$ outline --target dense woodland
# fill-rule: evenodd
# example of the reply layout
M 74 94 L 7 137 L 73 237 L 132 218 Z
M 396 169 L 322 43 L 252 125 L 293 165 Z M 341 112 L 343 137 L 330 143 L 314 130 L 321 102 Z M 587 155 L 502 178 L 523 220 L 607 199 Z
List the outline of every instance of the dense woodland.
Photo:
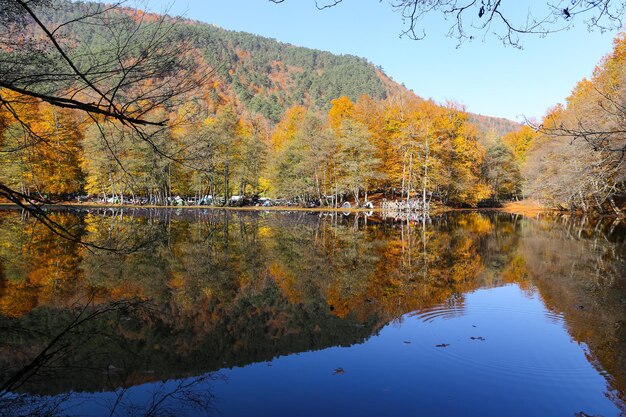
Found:
M 423 198 L 458 207 L 498 204 L 503 201 L 532 197 L 557 208 L 620 213 L 624 207 L 624 98 L 626 38 L 621 34 L 615 41 L 615 51 L 599 64 L 591 80 L 581 81 L 566 104 L 552 109 L 540 125 L 515 130 L 515 123 L 469 114 L 453 102 L 442 104 L 421 98 L 387 78 L 381 70 L 360 58 L 295 47 L 257 36 L 228 31 L 194 21 L 184 21 L 167 29 L 167 39 L 186 51 L 193 71 L 185 76 L 202 78 L 206 81 L 184 94 L 184 100 L 153 105 L 142 117 L 155 123 L 140 132 L 121 121 L 65 109 L 8 89 L 2 89 L 0 112 L 0 182 L 22 193 L 56 200 L 86 194 L 112 202 L 145 201 L 155 204 L 171 204 L 173 196 L 193 197 L 220 196 L 214 202 L 228 205 L 231 196 L 264 196 L 305 205 L 337 205 L 346 200 L 360 205 L 372 198 L 405 199 Z M 62 27 L 63 41 L 76 45 L 78 59 L 98 50 L 107 51 L 107 34 L 94 24 Z M 51 26 L 87 14 L 91 4 L 58 3 L 45 16 Z M 125 9 L 113 9 L 110 13 L 128 13 L 128 19 L 155 20 L 159 17 Z M 144 88 L 160 81 L 148 78 L 135 81 Z M 16 52 L 3 49 L 4 64 Z

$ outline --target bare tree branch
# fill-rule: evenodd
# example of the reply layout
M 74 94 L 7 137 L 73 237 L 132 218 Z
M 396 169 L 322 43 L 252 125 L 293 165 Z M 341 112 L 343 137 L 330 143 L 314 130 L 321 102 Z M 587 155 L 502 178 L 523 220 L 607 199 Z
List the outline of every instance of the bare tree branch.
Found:
M 479 37 L 484 38 L 488 35 L 494 35 L 505 44 L 520 47 L 523 35 L 536 35 L 543 36 L 569 29 L 576 19 L 584 19 L 589 29 L 609 30 L 622 28 L 623 16 L 626 9 L 626 0 L 559 0 L 542 2 L 528 2 L 528 13 L 519 15 L 520 2 L 496 0 L 389 0 L 390 6 L 401 15 L 406 27 L 400 34 L 415 40 L 423 39 L 426 33 L 422 25 L 423 19 L 432 14 L 438 14 L 445 20 L 453 16 L 453 22 L 448 32 L 449 36 L 456 38 L 461 42 Z M 319 10 L 336 6 L 344 0 L 332 0 L 320 5 L 320 0 L 315 0 L 315 5 Z M 275 3 L 282 3 L 286 0 L 269 0 Z M 510 7 L 513 3 L 519 3 L 514 7 Z

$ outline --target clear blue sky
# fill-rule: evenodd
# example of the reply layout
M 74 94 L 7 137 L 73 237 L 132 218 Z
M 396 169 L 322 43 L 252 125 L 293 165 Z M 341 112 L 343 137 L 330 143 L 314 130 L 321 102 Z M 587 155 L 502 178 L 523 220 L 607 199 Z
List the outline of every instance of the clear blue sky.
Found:
M 542 38 L 528 37 L 523 40 L 524 50 L 504 46 L 497 39 L 477 40 L 457 47 L 457 41 L 444 36 L 450 24 L 434 14 L 428 23 L 427 37 L 421 42 L 398 37 L 403 27 L 401 17 L 391 9 L 387 1 L 367 0 L 346 0 L 338 6 L 320 11 L 316 9 L 313 0 L 286 0 L 281 4 L 274 4 L 267 0 L 173 0 L 148 0 L 150 11 L 161 12 L 169 5 L 170 14 L 179 15 L 217 25 L 224 28 L 258 34 L 296 45 L 360 56 L 383 68 L 395 81 L 402 83 L 422 97 L 430 97 L 440 102 L 453 100 L 466 106 L 468 111 L 520 121 L 521 116 L 540 118 L 548 108 L 565 99 L 579 80 L 590 76 L 595 65 L 612 47 L 612 40 L 616 33 L 588 32 L 581 20 L 574 29 Z

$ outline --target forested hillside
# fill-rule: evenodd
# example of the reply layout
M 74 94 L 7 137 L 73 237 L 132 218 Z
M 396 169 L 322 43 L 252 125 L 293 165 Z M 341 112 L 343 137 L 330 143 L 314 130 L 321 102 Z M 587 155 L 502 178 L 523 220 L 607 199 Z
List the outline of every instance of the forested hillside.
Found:
M 354 100 L 364 93 L 378 100 L 387 97 L 395 83 L 390 82 L 383 73 L 365 59 L 349 55 L 337 55 L 327 52 L 295 46 L 251 34 L 226 30 L 217 26 L 190 20 L 185 20 L 175 26 L 169 35 L 173 42 L 192 45 L 198 72 L 215 71 L 213 88 L 207 90 L 210 98 L 217 104 L 227 100 L 235 101 L 250 111 L 261 114 L 274 123 L 278 122 L 285 110 L 294 105 L 302 105 L 319 110 L 329 110 L 330 100 L 345 95 Z M 93 5 L 56 1 L 57 7 L 46 10 L 46 17 L 53 26 L 89 13 Z M 102 28 L 91 25 L 82 25 L 66 34 L 80 44 L 98 43 L 103 35 Z M 158 19 L 152 15 L 134 16 L 135 11 L 125 10 L 136 18 Z
M 182 44 L 191 43 L 198 54 L 199 71 L 216 71 L 215 82 L 211 97 L 216 100 L 227 97 L 234 98 L 252 112 L 260 113 L 274 123 L 278 122 L 286 110 L 294 105 L 302 105 L 315 110 L 328 110 L 332 99 L 347 96 L 353 101 L 363 94 L 376 99 L 384 99 L 398 91 L 406 91 L 406 88 L 388 78 L 382 70 L 363 58 L 351 55 L 336 55 L 329 52 L 296 46 L 249 33 L 226 30 L 215 25 L 186 19 L 183 24 L 177 25 L 172 37 Z M 57 0 L 58 7 L 47 10 L 46 16 L 53 26 L 69 20 L 89 13 L 90 4 L 72 3 L 67 4 Z M 500 136 L 518 128 L 519 124 L 506 119 L 469 113 L 471 121 L 485 132 L 494 131 Z M 69 34 L 78 44 L 89 43 L 101 36 L 97 27 L 83 26 Z
M 468 113 L 470 122 L 477 126 L 480 130 L 483 136 L 490 136 L 501 137 L 513 131 L 517 130 L 521 127 L 519 123 L 514 122 L 508 119 L 477 114 L 472 113 Z

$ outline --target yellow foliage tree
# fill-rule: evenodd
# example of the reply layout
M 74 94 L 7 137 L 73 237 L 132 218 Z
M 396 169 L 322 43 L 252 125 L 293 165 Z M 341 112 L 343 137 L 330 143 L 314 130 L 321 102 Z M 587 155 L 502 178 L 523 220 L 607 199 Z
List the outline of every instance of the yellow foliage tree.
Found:
M 345 96 L 340 97 L 331 101 L 331 107 L 329 111 L 329 122 L 332 129 L 336 132 L 340 130 L 342 122 L 345 120 L 353 117 L 354 109 L 354 105 L 350 99 Z
M 536 132 L 530 126 L 522 126 L 519 130 L 506 134 L 502 139 L 503 143 L 512 151 L 516 161 L 520 166 L 524 164 L 526 160 L 528 150 L 529 150 L 536 137 Z

